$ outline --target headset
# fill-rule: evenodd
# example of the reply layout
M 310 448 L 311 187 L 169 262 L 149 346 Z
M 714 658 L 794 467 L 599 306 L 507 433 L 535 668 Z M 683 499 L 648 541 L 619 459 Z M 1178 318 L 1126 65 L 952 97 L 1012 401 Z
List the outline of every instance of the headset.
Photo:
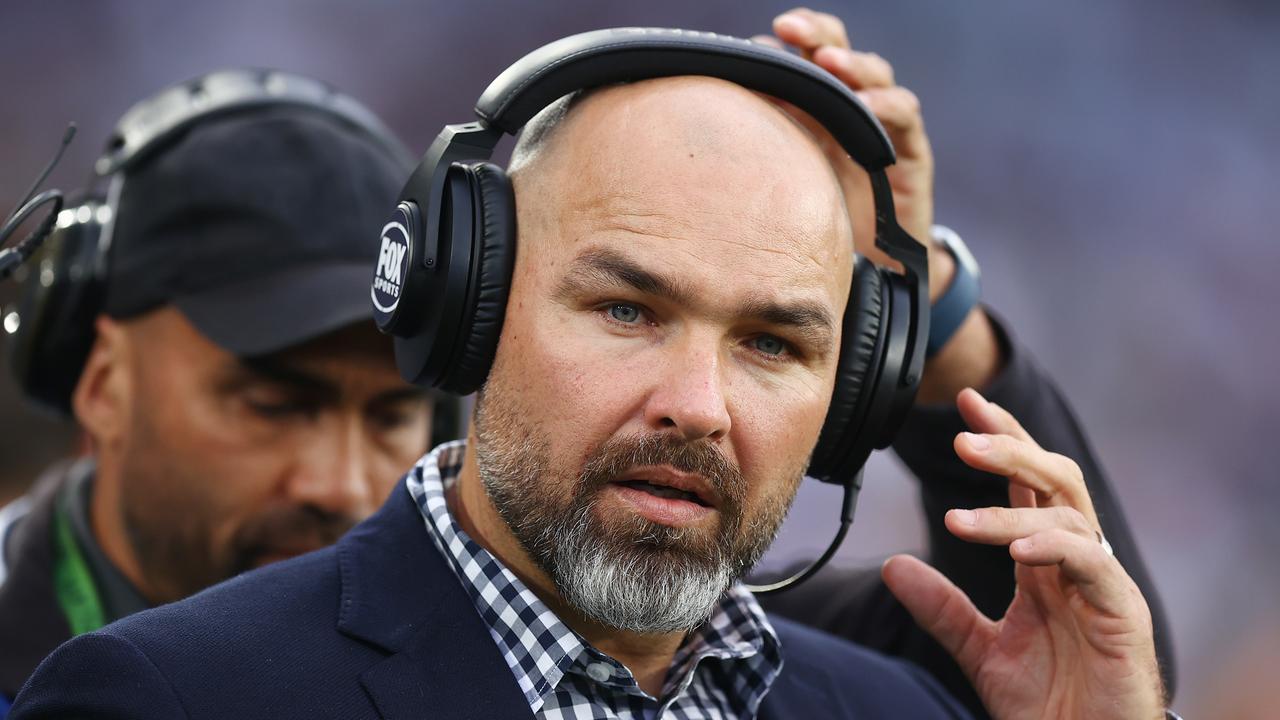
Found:
M 410 157 L 407 150 L 368 108 L 318 80 L 264 68 L 219 70 L 169 87 L 133 106 L 118 122 L 94 168 L 97 182 L 107 184 L 105 195 L 91 187 L 75 204 L 59 212 L 53 233 L 37 255 L 27 277 L 11 332 L 10 363 L 15 377 L 26 396 L 38 404 L 66 416 L 71 414 L 71 397 L 94 340 L 94 320 L 101 310 L 109 269 L 112 233 L 128 171 L 174 144 L 195 126 L 226 117 L 287 107 L 304 108 L 327 116 L 365 137 L 394 158 Z M 457 402 L 451 399 L 437 405 L 433 435 L 449 439 L 460 433 Z
M 612 84 L 679 75 L 702 75 L 723 79 L 793 104 L 815 118 L 870 175 L 876 214 L 876 245 L 903 266 L 901 275 L 857 257 L 845 316 L 835 388 L 808 473 L 817 479 L 844 487 L 840 531 L 819 561 L 788 579 L 751 589 L 766 592 L 791 587 L 814 574 L 834 553 L 851 522 L 863 466 L 872 450 L 888 446 L 913 402 L 923 369 L 929 324 L 927 253 L 898 224 L 885 168 L 896 161 L 895 151 L 878 121 L 845 85 L 821 68 L 783 51 L 718 34 L 665 29 L 618 28 L 582 33 L 542 46 L 506 69 L 485 90 L 474 109 L 480 121 L 444 127 L 402 191 L 392 218 L 382 230 L 380 257 L 370 292 L 378 326 L 395 337 L 397 366 L 405 380 L 459 394 L 476 392 L 490 371 L 503 321 L 516 249 L 515 203 L 511 183 L 502 168 L 488 162 L 501 136 L 518 132 L 536 113 L 568 93 Z

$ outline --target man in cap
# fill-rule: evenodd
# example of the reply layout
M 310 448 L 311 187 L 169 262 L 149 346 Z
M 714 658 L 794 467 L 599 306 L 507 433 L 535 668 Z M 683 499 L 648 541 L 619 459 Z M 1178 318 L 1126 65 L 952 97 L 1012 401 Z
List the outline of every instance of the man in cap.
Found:
M 13 697 L 40 660 L 65 640 L 138 611 L 182 598 L 243 571 L 328 545 L 375 509 L 429 442 L 432 403 L 423 390 L 404 384 L 394 366 L 391 344 L 372 324 L 367 285 L 383 214 L 406 178 L 412 158 L 366 110 L 308 78 L 255 71 L 224 71 L 168 90 L 136 107 L 120 125 L 123 140 L 154 128 L 163 113 L 178 108 L 173 124 L 109 179 L 119 198 L 70 211 L 60 231 L 68 241 L 87 231 L 109 248 L 85 329 L 92 339 L 65 383 L 68 395 L 51 400 L 71 411 L 92 447 L 88 458 L 54 467 L 6 514 L 0 532 L 0 702 Z M 68 358 L 45 355 L 30 363 L 36 372 Z M 180 116 L 201 93 L 206 99 L 192 117 Z M 35 327 L 32 313 L 19 332 Z

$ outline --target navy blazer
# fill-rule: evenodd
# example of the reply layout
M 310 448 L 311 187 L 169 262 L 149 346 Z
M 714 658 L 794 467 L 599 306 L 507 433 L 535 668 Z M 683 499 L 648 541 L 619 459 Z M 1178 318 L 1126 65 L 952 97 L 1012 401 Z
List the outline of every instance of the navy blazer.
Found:
M 402 483 L 380 511 L 329 548 L 243 575 L 180 602 L 140 613 L 64 644 L 40 665 L 17 699 L 10 718 L 288 718 L 531 718 L 531 711 L 474 605 L 428 536 L 422 516 Z M 923 670 L 777 617 L 770 617 L 783 645 L 784 667 L 761 707 L 761 718 L 968 718 L 964 710 Z

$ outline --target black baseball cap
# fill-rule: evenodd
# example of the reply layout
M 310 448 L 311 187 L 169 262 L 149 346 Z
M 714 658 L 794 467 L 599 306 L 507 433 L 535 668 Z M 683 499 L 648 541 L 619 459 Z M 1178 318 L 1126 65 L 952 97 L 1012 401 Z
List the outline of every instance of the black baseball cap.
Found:
M 368 285 L 376 257 L 379 232 L 409 174 L 414 159 L 393 139 L 379 137 L 322 109 L 301 105 L 263 107 L 199 121 L 159 151 L 125 169 L 110 242 L 103 312 L 124 319 L 169 303 L 178 308 L 207 338 L 240 357 L 268 354 L 372 317 Z

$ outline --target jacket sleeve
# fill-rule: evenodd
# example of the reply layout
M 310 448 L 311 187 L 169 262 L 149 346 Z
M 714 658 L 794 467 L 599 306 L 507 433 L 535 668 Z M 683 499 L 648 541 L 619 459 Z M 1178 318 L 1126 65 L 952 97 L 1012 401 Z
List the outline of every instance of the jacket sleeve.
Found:
M 64 644 L 42 662 L 18 695 L 7 720 L 43 720 L 79 718 L 98 720 L 125 720 L 172 719 L 189 717 L 168 681 L 142 651 L 126 639 L 103 631 L 80 636 Z
M 928 534 L 928 560 L 967 593 L 978 608 L 990 617 L 1002 617 L 1015 590 L 1014 564 L 1004 547 L 966 543 L 949 534 L 942 521 L 948 509 L 1008 505 L 1007 480 L 967 467 L 953 452 L 954 435 L 967 429 L 954 405 L 914 407 L 898 435 L 893 448 L 919 481 Z M 1024 348 L 1019 346 L 989 309 L 1006 361 L 999 375 L 983 390 L 984 396 L 1011 412 L 1044 448 L 1074 459 L 1081 468 L 1105 534 L 1119 560 L 1141 589 L 1152 611 L 1158 653 L 1169 697 L 1173 695 L 1174 666 L 1167 619 L 1110 483 L 1064 397 Z M 979 717 L 986 717 L 979 699 L 956 664 L 912 619 L 880 580 L 878 569 L 829 567 L 797 589 L 761 600 L 766 608 L 924 667 Z

